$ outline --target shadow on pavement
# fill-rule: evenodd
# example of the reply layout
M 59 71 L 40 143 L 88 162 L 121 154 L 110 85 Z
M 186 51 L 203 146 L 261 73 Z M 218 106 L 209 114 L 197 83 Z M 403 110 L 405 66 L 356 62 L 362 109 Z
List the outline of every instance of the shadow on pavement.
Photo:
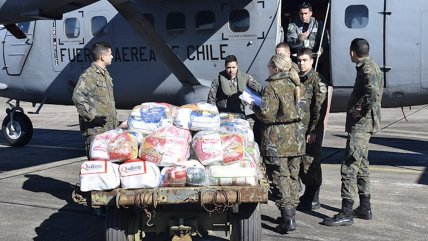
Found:
M 1 149 L 0 156 L 0 172 L 3 172 L 25 168 L 53 162 L 85 156 L 85 151 L 83 145 L 84 141 L 79 131 L 56 130 L 46 129 L 34 129 L 33 139 L 25 146 L 21 147 L 6 147 Z M 2 139 L 1 144 L 6 145 Z M 0 136 L 2 136 L 2 132 L 0 130 Z
M 58 210 L 47 219 L 42 222 L 39 227 L 34 228 L 37 235 L 33 240 L 42 241 L 101 241 L 105 240 L 104 227 L 104 219 L 100 217 L 93 215 L 90 208 L 78 205 L 72 201 L 71 196 L 74 186 L 69 183 L 54 179 L 37 175 L 28 174 L 24 177 L 28 178 L 23 184 L 23 189 L 26 190 L 38 193 L 46 193 L 51 195 L 55 198 L 66 201 L 67 204 Z

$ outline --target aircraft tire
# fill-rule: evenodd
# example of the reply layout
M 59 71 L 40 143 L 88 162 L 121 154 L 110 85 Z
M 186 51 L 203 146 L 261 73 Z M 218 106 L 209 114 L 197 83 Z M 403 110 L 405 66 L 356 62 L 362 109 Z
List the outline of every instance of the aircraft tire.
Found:
M 139 218 L 141 214 L 141 210 L 136 210 L 132 208 L 118 208 L 115 206 L 107 206 L 107 210 L 105 222 L 105 229 L 106 241 L 127 241 L 142 240 L 134 238 L 139 235 L 138 229 L 139 225 Z
M 248 203 L 239 205 L 239 213 L 232 213 L 231 222 L 232 220 L 232 230 L 230 236 L 230 241 L 261 241 L 261 222 L 260 205 L 257 203 Z
M 31 121 L 28 116 L 21 112 L 14 112 L 14 119 L 13 123 L 15 129 L 15 133 L 11 133 L 8 127 L 12 125 L 11 121 L 10 114 L 5 117 L 2 123 L 2 130 L 3 136 L 7 143 L 11 146 L 23 146 L 27 144 L 31 140 L 33 133 L 33 126 Z

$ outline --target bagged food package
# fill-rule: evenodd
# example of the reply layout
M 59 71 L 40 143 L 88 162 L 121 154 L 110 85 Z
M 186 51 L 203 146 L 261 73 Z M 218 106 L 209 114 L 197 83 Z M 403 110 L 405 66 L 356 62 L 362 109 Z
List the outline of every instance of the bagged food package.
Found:
M 253 186 L 257 185 L 258 181 L 258 177 L 256 165 L 253 161 L 244 160 L 228 165 L 214 165 L 208 167 L 208 177 L 210 186 L 246 186 L 248 185 Z
M 219 117 L 220 117 L 221 123 L 230 121 L 234 119 L 244 119 L 245 121 L 245 115 L 244 115 L 240 113 L 234 113 L 224 112 L 220 112 Z
M 240 161 L 244 156 L 245 147 L 244 144 L 244 138 L 239 134 L 227 132 L 223 132 L 225 133 L 220 133 L 221 142 L 223 155 L 223 164 L 230 164 L 234 162 Z
M 244 137 L 244 140 L 245 146 L 253 145 L 254 141 L 254 134 L 251 128 L 252 127 L 247 126 L 246 121 L 247 123 L 246 119 L 241 121 L 245 121 L 245 122 L 238 121 L 232 121 L 224 122 L 222 123 L 219 131 L 222 132 L 230 132 L 240 134 Z M 237 120 L 239 119 L 234 119 Z
M 122 133 L 122 129 L 114 129 L 112 130 L 111 130 L 95 136 L 94 140 L 92 142 L 90 147 L 90 151 L 89 155 L 91 160 L 109 160 L 108 149 L 108 144 L 111 139 Z
M 176 165 L 180 162 L 185 161 L 189 158 L 190 154 L 190 146 L 187 140 L 183 138 L 175 137 L 164 137 L 151 134 L 147 136 L 140 147 L 139 153 L 139 157 L 145 161 L 151 162 L 156 164 L 159 166 L 167 166 Z
M 159 186 L 161 178 L 159 167 L 156 164 L 144 161 L 140 159 L 136 158 L 137 159 L 130 159 L 123 163 L 119 167 L 119 171 L 121 186 L 124 189 L 149 188 L 155 188 Z
M 131 159 L 137 158 L 138 154 L 138 143 L 136 139 L 132 134 L 125 132 L 118 135 L 111 139 L 108 145 L 108 153 L 110 161 L 117 162 L 121 162 L 126 160 Z
M 138 148 L 141 145 L 144 139 L 145 134 L 143 132 L 134 130 L 128 130 L 130 129 L 124 131 L 132 135 L 136 138 L 138 144 Z
M 192 137 L 190 131 L 187 129 L 180 128 L 173 125 L 169 126 L 166 126 L 159 129 L 155 130 L 152 134 L 156 136 L 169 137 L 174 137 L 181 138 L 185 139 L 189 144 L 192 140 Z
M 186 168 L 186 185 L 189 186 L 206 186 L 207 184 L 207 179 L 206 170 L 204 166 L 197 160 L 195 160 L 191 159 L 180 164 Z
M 194 135 L 192 143 L 192 147 L 198 160 L 205 166 L 220 163 L 223 161 L 223 155 L 221 143 L 221 139 L 219 133 L 211 131 L 200 131 Z
M 188 129 L 195 131 L 210 130 L 215 131 L 219 129 L 220 125 L 220 118 L 218 110 L 216 106 L 214 105 L 203 102 L 198 102 L 200 103 L 184 105 L 178 108 L 177 115 L 174 121 L 174 125 L 181 128 Z
M 186 167 L 180 166 L 172 166 L 170 167 L 164 167 L 161 172 L 161 186 L 164 187 L 182 187 L 186 185 Z
M 117 164 L 102 160 L 95 160 L 91 161 L 86 161 L 81 165 L 80 174 L 80 190 L 84 192 L 88 191 L 103 190 L 110 190 L 119 187 L 120 183 L 120 179 L 118 171 L 119 165 Z
M 175 110 L 172 110 L 172 105 L 169 106 L 165 103 L 146 102 L 138 106 L 134 107 L 128 119 L 128 125 L 130 130 L 137 130 L 142 132 L 146 134 L 150 134 L 155 130 L 164 126 L 172 125 L 173 121 L 173 114 L 175 114 Z
M 261 162 L 261 156 L 258 144 L 255 142 L 254 141 L 253 145 L 247 146 L 245 150 L 245 156 L 247 156 L 257 164 Z

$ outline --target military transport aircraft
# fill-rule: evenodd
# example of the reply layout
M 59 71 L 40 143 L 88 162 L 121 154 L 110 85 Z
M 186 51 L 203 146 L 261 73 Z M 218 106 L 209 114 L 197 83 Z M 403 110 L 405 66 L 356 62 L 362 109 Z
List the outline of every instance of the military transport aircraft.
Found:
M 44 104 L 72 104 L 71 95 L 79 76 L 91 63 L 90 48 L 95 41 L 107 41 L 113 45 L 114 64 L 108 68 L 113 77 L 117 108 L 130 108 L 145 101 L 163 101 L 177 105 L 206 100 L 211 81 L 224 67 L 224 58 L 230 54 L 237 55 L 240 69 L 249 73 L 262 83 L 267 76 L 266 65 L 277 43 L 283 41 L 288 22 L 296 16 L 299 1 L 292 0 L 94 0 L 0 0 L 0 56 L 0 96 L 9 97 L 7 115 L 2 124 L 2 130 L 7 143 L 14 146 L 25 145 L 32 137 L 33 128 L 30 120 L 20 106 L 20 100 L 39 105 L 34 113 L 38 113 Z M 354 83 L 355 73 L 354 67 L 349 58 L 349 44 L 354 37 L 366 38 L 371 43 L 371 55 L 384 71 L 384 86 L 383 107 L 397 107 L 428 103 L 428 54 L 428 35 L 425 30 L 428 26 L 428 2 L 424 0 L 408 0 L 405 4 L 399 0 L 313 0 L 314 15 L 325 22 L 330 34 L 330 51 L 324 53 L 329 64 L 326 73 L 335 88 L 331 106 L 331 111 L 344 111 Z

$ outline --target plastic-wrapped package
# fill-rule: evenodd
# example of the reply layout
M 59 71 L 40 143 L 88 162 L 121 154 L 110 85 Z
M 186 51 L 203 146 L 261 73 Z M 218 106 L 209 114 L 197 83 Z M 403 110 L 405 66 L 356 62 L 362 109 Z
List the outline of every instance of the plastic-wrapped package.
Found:
M 242 135 L 228 132 L 224 133 L 220 134 L 222 148 L 223 156 L 223 164 L 228 164 L 239 161 L 240 160 L 244 157 L 244 150 L 245 148 L 244 143 L 244 139 Z
M 143 132 L 134 130 L 126 130 L 124 131 L 132 135 L 136 138 L 138 144 L 138 148 L 141 145 L 144 140 L 144 138 L 145 134 Z
M 108 145 L 108 150 L 109 158 L 111 161 L 118 162 L 125 161 L 125 160 L 137 158 L 138 154 L 138 143 L 136 139 L 132 134 L 125 132 L 118 135 L 111 139 Z
M 221 123 L 226 122 L 228 122 L 234 119 L 241 119 L 245 120 L 245 115 L 244 115 L 240 113 L 234 113 L 224 112 L 220 112 L 219 116 L 221 121 Z
M 192 143 L 192 147 L 198 160 L 205 166 L 220 163 L 223 161 L 223 156 L 220 136 L 218 133 L 210 131 L 200 131 L 194 135 Z
M 119 172 L 121 184 L 121 187 L 125 189 L 146 188 L 155 188 L 159 186 L 161 178 L 159 167 L 154 163 L 146 162 L 140 159 L 131 159 L 121 164 L 119 168 Z
M 87 191 L 104 190 L 108 190 L 113 189 L 119 187 L 120 183 L 120 179 L 119 175 L 118 170 L 119 165 L 117 164 L 102 160 L 95 160 L 91 161 L 87 161 L 82 163 L 80 173 L 80 189 L 85 192 Z
M 208 103 L 200 102 L 201 103 L 184 105 L 178 108 L 177 115 L 174 121 L 174 125 L 181 128 L 188 129 L 195 131 L 209 130 L 216 131 L 220 128 L 220 119 L 217 107 Z
M 164 167 L 161 172 L 161 186 L 164 187 L 182 187 L 186 185 L 186 167 L 180 166 L 172 166 L 170 167 Z
M 192 140 L 192 137 L 190 131 L 187 129 L 180 128 L 172 125 L 170 126 L 166 126 L 156 130 L 151 134 L 155 136 L 170 137 L 182 138 L 185 139 L 189 144 Z
M 228 132 L 241 134 L 244 138 L 244 142 L 246 146 L 251 146 L 255 142 L 254 139 L 254 134 L 251 128 L 246 126 L 244 123 L 234 122 L 223 122 L 221 125 L 219 132 Z
M 143 143 L 140 147 L 139 153 L 139 157 L 144 160 L 150 162 L 157 164 L 159 166 L 167 166 L 176 165 L 180 162 L 185 161 L 189 158 L 190 154 L 190 146 L 187 140 L 183 138 L 175 137 L 165 137 L 153 135 L 149 135 L 144 139 Z
M 261 162 L 261 158 L 260 151 L 258 144 L 255 142 L 252 144 L 254 145 L 248 146 L 245 148 L 245 156 L 247 156 L 257 164 Z
M 147 102 L 135 107 L 134 107 L 128 119 L 128 125 L 130 130 L 137 130 L 142 132 L 146 134 L 150 134 L 155 130 L 164 126 L 172 125 L 173 121 L 173 116 L 175 113 L 175 108 L 171 105 L 164 103 Z
M 207 184 L 207 177 L 205 167 L 197 160 L 189 160 L 182 163 L 180 164 L 185 167 L 186 167 L 186 185 L 189 186 L 206 186 Z
M 243 186 L 248 185 L 253 186 L 257 185 L 258 181 L 258 177 L 256 165 L 253 161 L 244 160 L 228 165 L 216 165 L 208 167 L 209 173 L 208 172 L 209 185 L 214 186 Z
M 114 129 L 95 136 L 94 140 L 92 142 L 90 147 L 90 151 L 89 155 L 91 160 L 109 160 L 108 149 L 108 144 L 111 139 L 122 133 L 122 129 Z

